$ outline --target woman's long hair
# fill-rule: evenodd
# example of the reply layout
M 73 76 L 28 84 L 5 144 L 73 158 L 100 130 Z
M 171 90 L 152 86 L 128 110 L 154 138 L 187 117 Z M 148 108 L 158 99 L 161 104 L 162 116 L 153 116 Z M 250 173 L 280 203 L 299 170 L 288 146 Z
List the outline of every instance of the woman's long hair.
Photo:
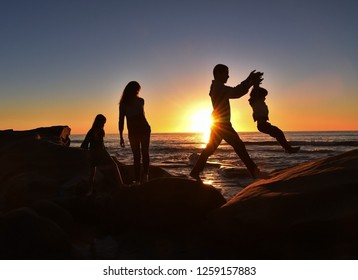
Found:
M 103 135 L 104 134 L 104 130 L 103 129 L 106 122 L 106 117 L 104 115 L 100 114 L 98 114 L 95 118 L 94 123 L 93 121 L 92 129 L 96 132 L 103 131 Z
M 120 104 L 128 102 L 130 100 L 132 100 L 138 95 L 141 88 L 140 84 L 139 83 L 135 81 L 130 81 L 126 86 L 123 91 L 122 96 L 120 100 Z

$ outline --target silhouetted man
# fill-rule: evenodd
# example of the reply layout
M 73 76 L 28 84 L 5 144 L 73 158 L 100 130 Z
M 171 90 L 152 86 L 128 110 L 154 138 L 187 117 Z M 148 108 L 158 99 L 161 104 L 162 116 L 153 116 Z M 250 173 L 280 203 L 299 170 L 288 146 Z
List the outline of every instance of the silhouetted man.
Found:
M 190 174 L 190 176 L 200 181 L 200 173 L 204 168 L 207 160 L 215 151 L 223 139 L 234 148 L 235 151 L 247 168 L 253 178 L 259 178 L 261 175 L 260 171 L 249 155 L 244 144 L 237 133 L 232 126 L 231 122 L 230 101 L 231 98 L 239 98 L 248 93 L 251 86 L 261 82 L 263 73 L 254 71 L 251 72 L 248 78 L 235 87 L 226 86 L 225 84 L 229 77 L 229 69 L 226 65 L 218 64 L 213 69 L 214 80 L 212 82 L 209 95 L 210 95 L 213 107 L 212 118 L 213 116 L 213 124 L 211 128 L 211 132 L 210 139 L 206 147 L 202 152 Z

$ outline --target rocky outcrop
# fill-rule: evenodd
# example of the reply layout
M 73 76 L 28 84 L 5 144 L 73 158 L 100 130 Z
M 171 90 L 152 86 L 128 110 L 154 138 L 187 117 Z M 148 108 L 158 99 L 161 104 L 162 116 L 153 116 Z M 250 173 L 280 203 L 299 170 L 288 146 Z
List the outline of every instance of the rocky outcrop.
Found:
M 211 249 L 206 254 L 215 258 L 234 259 L 357 259 L 358 253 L 358 149 L 336 156 L 308 162 L 277 174 L 270 179 L 257 181 L 249 186 L 239 193 L 231 200 L 215 211 L 206 228 L 210 235 Z
M 201 223 L 208 213 L 224 204 L 226 201 L 218 191 L 211 186 L 204 185 L 192 180 L 172 177 L 173 178 L 158 178 L 150 181 L 142 185 L 130 187 L 123 191 L 117 193 L 112 197 L 110 210 L 113 216 L 112 218 L 118 220 L 123 225 L 137 228 L 175 230 L 193 226 Z
M 69 147 L 59 139 L 63 130 L 43 128 L 24 132 L 0 131 L 0 258 L 5 259 L 358 259 L 358 150 L 302 164 L 293 168 L 273 174 L 270 179 L 256 181 L 227 202 L 215 188 L 192 180 L 174 177 L 158 167 L 150 167 L 150 181 L 144 184 L 120 189 L 116 184 L 109 167 L 100 168 L 96 177 L 97 194 L 90 196 L 84 196 L 88 188 L 89 168 L 89 156 L 87 150 Z M 116 161 L 125 182 L 131 182 L 133 168 Z
M 3 143 L 0 148 L 0 195 L 4 200 L 4 204 L 0 205 L 3 210 L 10 210 L 19 207 L 27 206 L 37 200 L 75 194 L 81 186 L 81 184 L 85 184 L 88 177 L 89 168 L 88 161 L 88 156 L 86 152 L 78 148 L 70 148 L 65 145 L 31 138 L 27 138 Z
M 18 208 L 0 216 L 0 259 L 67 259 L 72 257 L 72 247 L 69 236 L 55 223 L 50 220 L 38 215 L 30 208 Z
M 0 131 L 0 143 L 12 141 L 18 141 L 24 139 L 41 139 L 54 142 L 63 144 L 69 146 L 70 144 L 70 135 L 71 129 L 67 126 L 53 126 L 51 127 L 43 127 L 30 130 L 15 131 L 11 129 L 5 130 Z
M 218 191 L 210 186 L 204 186 L 192 180 L 176 178 L 159 168 L 150 166 L 149 183 L 120 189 L 117 185 L 110 166 L 98 169 L 96 176 L 97 194 L 92 196 L 84 196 L 88 188 L 89 170 L 89 155 L 87 150 L 69 147 L 60 141 L 56 141 L 60 130 L 43 128 L 24 132 L 2 132 L 0 136 L 0 187 L 0 244 L 3 248 L 0 258 L 40 259 L 75 258 L 85 259 L 106 258 L 159 258 L 177 255 L 182 250 L 181 246 L 172 246 L 172 244 L 184 244 L 189 230 L 203 222 L 209 212 L 223 205 L 226 201 Z M 133 168 L 116 162 L 125 182 L 131 182 Z M 156 244 L 171 244 L 169 249 L 163 245 L 158 252 Z M 54 245 L 59 243 L 62 251 Z

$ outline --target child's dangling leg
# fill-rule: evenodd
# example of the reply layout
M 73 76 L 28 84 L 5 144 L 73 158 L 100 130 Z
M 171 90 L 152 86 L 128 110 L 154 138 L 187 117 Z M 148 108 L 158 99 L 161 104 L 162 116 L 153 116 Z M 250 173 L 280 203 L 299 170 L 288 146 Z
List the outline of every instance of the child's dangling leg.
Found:
M 288 153 L 295 153 L 299 151 L 301 147 L 292 147 L 288 142 L 282 130 L 277 127 L 270 124 L 269 122 L 265 121 L 259 121 L 257 125 L 258 130 L 275 138 L 279 143 L 285 150 Z

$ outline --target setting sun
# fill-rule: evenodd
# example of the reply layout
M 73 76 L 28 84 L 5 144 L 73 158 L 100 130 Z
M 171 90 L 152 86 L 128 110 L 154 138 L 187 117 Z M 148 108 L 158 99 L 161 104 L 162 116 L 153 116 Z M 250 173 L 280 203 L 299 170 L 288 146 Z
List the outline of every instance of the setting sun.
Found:
M 194 132 L 205 132 L 209 130 L 212 123 L 211 112 L 212 110 L 208 108 L 209 109 L 202 109 L 194 113 L 191 118 L 191 130 Z
M 199 110 L 194 113 L 193 114 L 190 120 L 191 121 L 191 125 L 190 130 L 193 132 L 202 133 L 203 135 L 203 141 L 206 142 L 209 140 L 210 132 L 210 128 L 212 124 L 212 119 L 211 115 L 212 109 L 210 108 L 205 108 L 200 110 Z

